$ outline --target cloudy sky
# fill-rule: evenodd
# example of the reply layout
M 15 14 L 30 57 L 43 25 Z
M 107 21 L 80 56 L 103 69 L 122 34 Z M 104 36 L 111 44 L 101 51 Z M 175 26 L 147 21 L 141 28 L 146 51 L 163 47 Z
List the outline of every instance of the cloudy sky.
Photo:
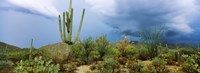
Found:
M 73 29 L 74 36 L 77 32 L 82 10 L 84 8 L 86 8 L 85 20 L 83 24 L 82 32 L 80 38 L 82 39 L 91 36 L 95 38 L 103 34 L 107 34 L 109 41 L 115 41 L 121 38 L 125 35 L 129 35 L 131 37 L 135 37 L 137 32 L 146 31 L 150 31 L 154 29 L 154 27 L 158 26 L 163 25 L 167 28 L 165 33 L 164 33 L 167 38 L 165 40 L 169 42 L 178 43 L 192 43 L 196 44 L 200 42 L 200 15 L 199 17 L 200 1 L 198 0 L 139 0 L 73 0 L 73 6 L 75 10 L 74 23 Z M 57 16 L 68 8 L 69 4 L 69 0 L 2 0 L 0 3 L 0 41 L 3 42 L 21 47 L 29 47 L 30 41 L 33 37 L 35 47 L 40 47 L 48 44 L 52 44 L 60 41 L 59 30 L 58 25 Z

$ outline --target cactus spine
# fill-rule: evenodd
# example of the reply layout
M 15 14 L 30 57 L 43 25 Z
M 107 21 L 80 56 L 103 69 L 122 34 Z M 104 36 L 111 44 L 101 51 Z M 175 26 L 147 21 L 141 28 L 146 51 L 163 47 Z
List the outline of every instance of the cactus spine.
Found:
M 70 0 L 69 10 L 65 12 L 64 12 L 62 17 L 63 17 L 61 21 L 61 15 L 58 16 L 59 25 L 60 33 L 61 38 L 63 42 L 70 44 L 72 43 L 71 39 L 72 41 L 72 34 L 73 20 L 73 11 L 72 4 L 72 0 Z M 75 43 L 79 38 L 79 37 L 81 30 L 82 26 L 85 13 L 85 9 L 83 9 L 82 15 L 78 31 L 78 33 L 77 33 L 75 38 L 74 41 Z M 66 26 L 67 28 L 67 35 L 68 35 L 66 38 Z M 62 22 L 63 20 L 63 24 Z

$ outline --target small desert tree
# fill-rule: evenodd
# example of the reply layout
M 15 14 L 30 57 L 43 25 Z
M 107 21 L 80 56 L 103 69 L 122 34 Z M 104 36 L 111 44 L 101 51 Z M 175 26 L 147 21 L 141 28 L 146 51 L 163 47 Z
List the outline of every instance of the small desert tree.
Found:
M 154 29 L 156 30 L 148 31 L 144 31 L 140 33 L 140 36 L 142 40 L 146 45 L 147 50 L 148 48 L 149 53 L 149 57 L 152 58 L 158 56 L 159 52 L 159 45 L 160 45 L 162 41 L 162 37 L 164 32 L 164 27 L 163 26 L 159 26 L 161 27 Z

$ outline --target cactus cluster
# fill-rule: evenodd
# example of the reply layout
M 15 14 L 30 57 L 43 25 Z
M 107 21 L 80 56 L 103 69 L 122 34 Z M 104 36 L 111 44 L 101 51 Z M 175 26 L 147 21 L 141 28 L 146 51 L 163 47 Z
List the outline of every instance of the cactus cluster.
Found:
M 60 35 L 63 42 L 70 44 L 72 44 L 72 40 L 71 42 L 72 38 L 72 33 L 73 19 L 73 11 L 72 4 L 72 0 L 70 0 L 70 3 L 69 10 L 65 12 L 63 12 L 63 14 L 64 15 L 59 15 L 58 17 L 59 23 Z M 84 17 L 85 11 L 85 9 L 83 9 L 82 15 L 79 27 L 78 32 L 74 40 L 75 43 L 79 38 L 79 37 L 81 30 Z M 66 36 L 66 26 L 67 28 L 67 35 L 69 36 Z M 62 20 L 61 17 L 61 16 L 62 16 Z

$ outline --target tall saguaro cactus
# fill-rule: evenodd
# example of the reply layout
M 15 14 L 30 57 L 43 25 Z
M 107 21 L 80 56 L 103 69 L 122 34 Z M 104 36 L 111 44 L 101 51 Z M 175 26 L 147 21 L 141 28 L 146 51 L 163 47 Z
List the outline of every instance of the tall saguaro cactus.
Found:
M 72 41 L 72 33 L 73 19 L 73 11 L 72 4 L 72 0 L 70 0 L 70 3 L 69 10 L 65 12 L 63 12 L 63 17 L 62 15 L 61 15 L 58 16 L 59 24 L 60 34 L 62 41 L 67 43 L 70 44 L 72 43 L 71 39 Z M 81 30 L 82 26 L 85 13 L 85 9 L 83 9 L 82 15 L 79 27 L 78 32 L 74 40 L 75 43 L 79 38 L 79 37 Z M 67 28 L 67 35 L 68 35 L 66 38 L 66 26 Z M 62 20 L 61 17 L 61 16 L 62 16 Z

